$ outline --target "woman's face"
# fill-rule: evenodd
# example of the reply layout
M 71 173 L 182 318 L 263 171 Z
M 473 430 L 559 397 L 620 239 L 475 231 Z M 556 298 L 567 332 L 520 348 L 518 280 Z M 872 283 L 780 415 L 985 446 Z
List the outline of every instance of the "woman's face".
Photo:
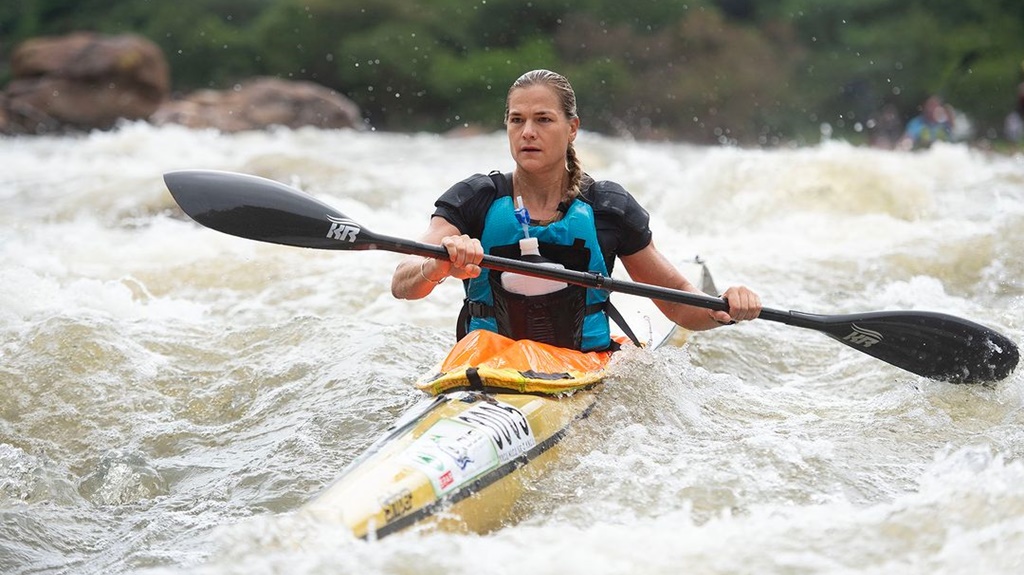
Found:
M 513 90 L 509 97 L 506 126 L 511 155 L 519 167 L 527 172 L 536 173 L 548 170 L 564 170 L 568 144 L 575 139 L 579 124 L 579 118 L 568 119 L 562 111 L 559 100 L 553 89 L 544 85 L 533 85 Z

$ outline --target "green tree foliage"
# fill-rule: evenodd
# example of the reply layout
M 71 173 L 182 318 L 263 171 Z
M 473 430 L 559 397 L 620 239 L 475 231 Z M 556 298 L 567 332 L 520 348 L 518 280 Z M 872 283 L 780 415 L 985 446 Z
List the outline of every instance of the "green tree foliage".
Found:
M 344 93 L 360 105 L 369 122 L 378 129 L 442 131 L 464 125 L 500 128 L 507 86 L 523 71 L 541 66 L 565 73 L 576 86 L 584 128 L 638 137 L 673 138 L 705 143 L 768 144 L 817 141 L 821 124 L 828 124 L 838 137 L 862 140 L 881 107 L 894 107 L 905 122 L 928 94 L 940 94 L 972 120 L 978 137 L 996 137 L 1024 73 L 1024 2 L 1017 0 L 657 0 L 203 0 L 20 0 L 0 4 L 0 83 L 10 76 L 5 64 L 18 41 L 79 30 L 140 33 L 162 46 L 171 66 L 175 91 L 227 87 L 254 74 L 315 81 Z

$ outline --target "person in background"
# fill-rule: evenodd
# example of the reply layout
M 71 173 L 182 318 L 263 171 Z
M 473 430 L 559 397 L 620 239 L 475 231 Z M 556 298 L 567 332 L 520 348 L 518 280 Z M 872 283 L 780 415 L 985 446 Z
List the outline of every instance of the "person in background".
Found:
M 930 147 L 935 141 L 952 141 L 954 122 L 954 116 L 952 108 L 943 102 L 939 96 L 933 95 L 926 99 L 921 108 L 921 113 L 913 118 L 908 122 L 898 147 L 904 150 Z
M 455 184 L 439 198 L 421 241 L 442 246 L 448 251 L 448 260 L 409 256 L 398 264 L 393 276 L 392 293 L 397 299 L 422 299 L 450 276 L 462 280 L 467 297 L 459 320 L 459 338 L 475 329 L 487 329 L 515 339 L 538 339 L 523 334 L 553 333 L 547 343 L 587 351 L 615 348 L 609 335 L 607 291 L 569 285 L 549 294 L 524 296 L 509 290 L 501 279 L 502 273 L 479 267 L 484 253 L 519 258 L 523 237 L 537 238 L 541 257 L 567 268 L 610 275 L 617 258 L 634 281 L 700 293 L 654 246 L 647 213 L 619 183 L 595 180 L 584 172 L 573 145 L 580 125 L 574 91 L 566 78 L 548 70 L 534 70 L 519 77 L 508 90 L 504 120 L 514 169 L 511 173 L 476 174 Z M 758 317 L 762 306 L 756 292 L 737 285 L 723 292 L 730 311 L 717 311 L 656 300 L 659 309 L 676 324 L 691 330 L 704 330 Z
M 1015 144 L 1021 143 L 1024 138 L 1024 81 L 1017 87 L 1017 99 L 1015 109 L 1007 115 L 1004 124 L 1004 134 L 1007 140 Z
M 874 115 L 869 119 L 868 124 L 869 143 L 873 148 L 892 149 L 896 147 L 902 137 L 904 128 L 895 104 L 887 103 Z

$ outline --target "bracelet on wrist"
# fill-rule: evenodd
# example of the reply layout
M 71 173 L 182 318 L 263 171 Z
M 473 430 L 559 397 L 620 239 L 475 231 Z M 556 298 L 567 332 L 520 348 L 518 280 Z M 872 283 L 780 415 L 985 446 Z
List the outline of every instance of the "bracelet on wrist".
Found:
M 439 285 L 447 279 L 447 275 L 443 277 L 439 280 L 434 280 L 428 277 L 424 271 L 424 267 L 428 260 L 426 257 L 421 262 L 419 269 L 420 274 L 423 279 L 435 285 Z

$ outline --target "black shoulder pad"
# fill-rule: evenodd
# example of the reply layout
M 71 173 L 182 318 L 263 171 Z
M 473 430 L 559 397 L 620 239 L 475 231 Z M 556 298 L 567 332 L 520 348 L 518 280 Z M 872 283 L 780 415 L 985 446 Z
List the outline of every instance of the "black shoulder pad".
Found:
M 434 216 L 442 217 L 455 226 L 460 232 L 468 234 L 474 237 L 479 237 L 482 231 L 483 220 L 487 211 L 497 194 L 495 184 L 490 176 L 482 174 L 475 174 L 450 187 L 435 203 Z
M 635 198 L 618 183 L 610 181 L 598 181 L 591 187 L 592 193 L 592 201 L 595 211 L 600 211 L 621 219 L 626 226 L 633 230 L 646 230 L 649 223 L 649 213 L 637 202 Z
M 622 186 L 615 182 L 603 180 L 601 181 L 595 181 L 584 194 L 585 198 L 591 203 L 595 210 L 599 210 L 619 217 L 623 216 L 626 212 L 631 199 L 630 195 Z
M 490 176 L 483 174 L 475 174 L 455 184 L 442 196 L 444 201 L 449 204 L 455 206 L 461 206 L 472 199 L 480 192 L 486 190 L 494 190 L 494 183 Z
M 627 255 L 635 253 L 650 243 L 651 233 L 649 226 L 650 217 L 648 212 L 638 203 L 634 197 L 619 184 L 611 181 L 595 181 L 583 194 L 583 199 L 592 205 L 597 222 L 599 235 L 603 233 L 606 237 L 602 242 L 602 250 L 614 249 L 614 254 Z M 610 229 L 612 237 L 608 237 Z

